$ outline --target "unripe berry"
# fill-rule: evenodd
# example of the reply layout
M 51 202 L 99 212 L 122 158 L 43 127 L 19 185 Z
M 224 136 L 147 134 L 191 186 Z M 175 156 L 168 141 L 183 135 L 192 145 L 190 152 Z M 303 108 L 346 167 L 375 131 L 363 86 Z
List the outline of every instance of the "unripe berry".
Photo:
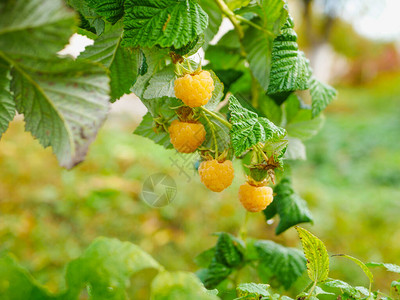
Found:
M 208 71 L 201 71 L 200 73 L 192 75 L 188 74 L 175 80 L 174 84 L 175 96 L 183 101 L 187 106 L 192 107 L 198 107 L 204 105 L 211 99 L 214 86 L 213 79 Z
M 247 211 L 252 212 L 258 212 L 264 210 L 273 200 L 273 192 L 272 188 L 265 186 L 255 186 L 251 185 L 247 182 L 240 186 L 239 191 L 239 199 L 242 204 Z
M 201 123 L 191 122 L 182 122 L 178 120 L 174 120 L 171 124 L 169 128 L 170 138 L 172 144 L 177 151 L 183 153 L 192 153 L 204 142 L 206 134 L 204 127 Z
M 214 159 L 210 160 L 204 161 L 200 164 L 198 171 L 199 171 L 200 179 L 207 188 L 215 192 L 220 192 L 231 185 L 234 177 L 234 170 L 233 165 L 231 160 L 225 160 L 224 162 L 220 162 Z

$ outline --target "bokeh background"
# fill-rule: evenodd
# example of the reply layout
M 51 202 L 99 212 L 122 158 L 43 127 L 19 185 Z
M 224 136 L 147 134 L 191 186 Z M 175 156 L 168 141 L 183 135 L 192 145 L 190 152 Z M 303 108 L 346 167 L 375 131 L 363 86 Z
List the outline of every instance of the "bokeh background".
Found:
M 240 163 L 236 162 L 236 177 L 231 187 L 219 194 L 207 191 L 191 168 L 194 158 L 177 155 L 173 150 L 166 150 L 149 140 L 132 134 L 146 111 L 138 99 L 131 95 L 125 97 L 114 105 L 109 118 L 91 147 L 86 161 L 70 171 L 60 168 L 50 149 L 43 149 L 32 136 L 24 131 L 22 118 L 18 115 L 0 142 L 0 251 L 12 252 L 39 281 L 55 292 L 63 287 L 63 269 L 68 261 L 75 258 L 98 236 L 114 237 L 136 243 L 151 254 L 170 270 L 198 270 L 192 258 L 215 243 L 212 232 L 225 231 L 237 234 L 245 213 L 237 199 L 237 190 L 244 178 Z M 289 5 L 295 21 L 301 48 L 306 51 L 317 77 L 334 85 L 339 90 L 339 97 L 327 108 L 325 126 L 319 134 L 306 143 L 308 160 L 295 163 L 292 170 L 295 188 L 308 203 L 315 220 L 314 225 L 304 225 L 323 240 L 331 254 L 346 253 L 365 261 L 374 261 L 400 263 L 400 24 L 398 16 L 400 5 L 398 0 L 371 1 L 367 0 L 291 0 Z M 178 190 L 177 197 L 171 205 L 160 209 L 149 207 L 139 197 L 143 182 L 150 174 L 164 172 L 175 178 Z M 288 246 L 300 246 L 296 232 L 292 229 L 279 236 L 274 235 L 275 222 L 266 223 L 262 214 L 253 214 L 249 223 L 249 235 L 262 239 L 272 239 Z M 331 277 L 342 279 L 356 285 L 366 284 L 367 280 L 358 267 L 338 258 L 332 258 Z M 375 269 L 375 287 L 388 292 L 393 275 Z M 91 42 L 75 35 L 64 52 L 75 55 Z M 134 286 L 138 299 L 145 299 L 147 281 L 137 277 Z M 230 29 L 230 22 L 224 22 L 220 33 Z M 294 286 L 292 293 L 298 292 Z

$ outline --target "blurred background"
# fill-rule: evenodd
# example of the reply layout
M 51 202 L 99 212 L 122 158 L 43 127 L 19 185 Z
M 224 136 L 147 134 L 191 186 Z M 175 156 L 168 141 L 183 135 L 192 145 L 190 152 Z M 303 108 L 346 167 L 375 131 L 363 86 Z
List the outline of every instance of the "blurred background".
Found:
M 70 171 L 60 168 L 50 149 L 44 149 L 26 132 L 18 115 L 0 142 L 0 251 L 10 251 L 43 284 L 55 292 L 63 286 L 63 269 L 66 263 L 77 256 L 98 236 L 108 236 L 130 241 L 141 246 L 170 270 L 197 271 L 193 258 L 202 251 L 212 246 L 217 239 L 210 234 L 221 230 L 237 234 L 245 214 L 237 198 L 238 186 L 244 179 L 240 164 L 236 161 L 236 177 L 232 186 L 220 194 L 207 191 L 191 168 L 193 159 L 179 155 L 132 133 L 146 111 L 138 99 L 131 95 L 115 103 L 109 118 L 91 147 L 86 161 Z M 400 4 L 399 0 L 291 0 L 289 5 L 296 24 L 300 48 L 306 52 L 318 78 L 334 85 L 339 90 L 339 97 L 327 108 L 325 126 L 319 134 L 307 142 L 307 161 L 294 163 L 293 176 L 295 188 L 308 203 L 315 220 L 314 225 L 304 225 L 324 241 L 331 254 L 345 253 L 356 257 L 365 262 L 372 261 L 400 263 L 400 19 L 398 15 Z M 173 204 L 159 209 L 149 207 L 139 197 L 144 179 L 157 172 L 165 172 L 175 179 L 178 191 Z M 249 224 L 249 235 L 261 239 L 272 239 L 288 246 L 300 246 L 296 232 L 292 229 L 279 236 L 274 235 L 275 221 L 267 225 L 262 214 L 253 214 Z M 358 267 L 338 258 L 332 258 L 331 277 L 345 280 L 356 285 L 366 284 L 367 280 Z M 393 275 L 375 269 L 375 288 L 388 291 Z M 91 41 L 75 35 L 63 53 L 77 54 Z M 137 278 L 134 285 L 137 295 L 145 295 L 146 279 Z M 229 22 L 224 22 L 221 33 L 231 28 Z

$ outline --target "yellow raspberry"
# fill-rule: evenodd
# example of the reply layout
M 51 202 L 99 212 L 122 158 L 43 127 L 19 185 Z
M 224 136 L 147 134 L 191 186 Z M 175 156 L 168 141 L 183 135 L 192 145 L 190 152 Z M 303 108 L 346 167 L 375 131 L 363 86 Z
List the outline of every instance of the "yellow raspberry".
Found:
M 200 123 L 186 122 L 182 122 L 178 120 L 174 120 L 171 124 L 169 128 L 170 138 L 172 144 L 177 151 L 183 153 L 191 153 L 195 151 L 205 140 L 206 132 L 204 126 Z
M 252 212 L 258 212 L 264 210 L 273 200 L 273 192 L 272 188 L 265 186 L 255 186 L 251 185 L 247 182 L 240 186 L 239 191 L 239 199 L 242 204 L 247 211 Z
M 208 71 L 202 71 L 199 73 L 194 75 L 188 74 L 175 80 L 174 84 L 175 96 L 183 101 L 187 106 L 192 107 L 199 107 L 206 104 L 212 97 L 212 93 L 214 89 L 214 83 L 212 77 Z
M 232 162 L 229 160 L 225 160 L 224 162 L 220 162 L 214 159 L 213 160 L 203 161 L 200 165 L 198 170 L 199 172 L 200 178 L 204 185 L 209 189 L 215 192 L 220 192 L 231 185 L 234 177 L 234 170 Z

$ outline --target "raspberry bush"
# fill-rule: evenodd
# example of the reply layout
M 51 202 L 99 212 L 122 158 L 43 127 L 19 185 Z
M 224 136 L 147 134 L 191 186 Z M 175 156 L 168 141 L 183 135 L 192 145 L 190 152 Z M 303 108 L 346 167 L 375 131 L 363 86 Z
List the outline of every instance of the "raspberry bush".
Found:
M 241 183 L 236 202 L 250 212 L 261 212 L 267 220 L 279 215 L 277 235 L 301 223 L 312 222 L 312 217 L 305 201 L 292 189 L 289 169 L 294 160 L 305 160 L 305 141 L 317 133 L 323 124 L 323 111 L 336 96 L 336 90 L 316 78 L 304 53 L 299 49 L 293 19 L 284 0 L 233 1 L 215 0 L 4 0 L 0 4 L 0 138 L 17 112 L 25 117 L 26 128 L 45 147 L 51 146 L 62 167 L 71 168 L 81 162 L 108 113 L 110 104 L 132 91 L 149 110 L 134 132 L 168 148 L 174 148 L 183 155 L 194 152 L 198 154 L 198 171 L 200 179 L 210 191 L 221 192 L 230 187 L 235 175 L 234 168 L 243 167 L 247 178 L 237 178 Z M 311 283 L 298 295 L 298 299 L 317 299 L 321 294 L 350 299 L 376 299 L 382 295 L 371 290 L 372 275 L 368 267 L 382 266 L 399 274 L 399 266 L 373 263 L 366 265 L 354 258 L 346 256 L 361 266 L 371 283 L 369 288 L 352 286 L 342 281 L 328 278 L 329 258 L 323 243 L 306 230 L 297 227 L 305 253 L 267 240 L 256 240 L 248 237 L 245 221 L 237 236 L 227 233 L 219 233 L 216 245 L 199 255 L 196 260 L 200 268 L 196 274 L 167 271 L 148 254 L 135 245 L 104 238 L 97 239 L 82 256 L 68 264 L 65 275 L 65 289 L 53 295 L 36 282 L 7 253 L 0 258 L 0 299 L 80 299 L 81 290 L 86 288 L 89 299 L 128 299 L 125 290 L 132 275 L 144 269 L 154 269 L 157 273 L 151 285 L 151 299 L 291 299 L 275 292 L 290 289 L 307 269 Z M 57 54 L 67 43 L 73 32 L 85 35 L 94 41 L 75 60 Z M 234 28 L 212 43 L 224 17 L 229 19 Z M 239 273 L 250 268 L 253 280 L 263 284 L 241 283 Z M 393 281 L 392 288 L 398 293 L 400 281 Z M 206 53 L 199 61 L 200 53 Z

